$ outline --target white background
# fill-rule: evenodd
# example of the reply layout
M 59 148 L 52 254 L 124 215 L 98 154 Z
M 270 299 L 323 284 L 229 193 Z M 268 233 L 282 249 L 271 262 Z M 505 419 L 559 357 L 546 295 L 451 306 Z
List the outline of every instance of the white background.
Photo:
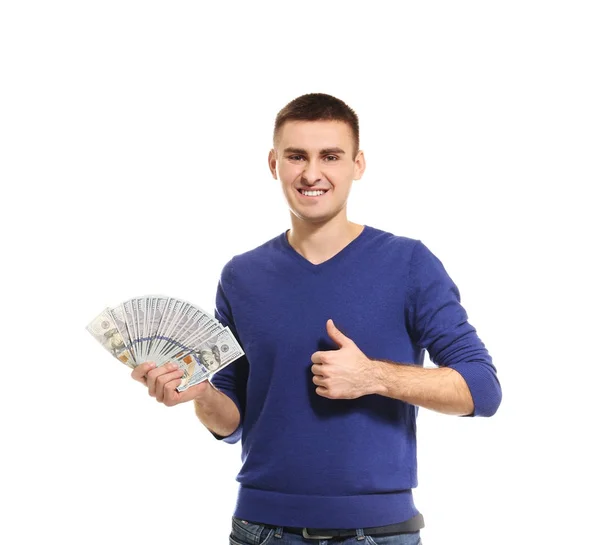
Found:
M 34 2 L 4 1 L 0 10 L 0 148 L 3 346 L 0 540 L 4 543 L 121 544 L 226 543 L 235 497 L 240 447 L 217 443 L 196 420 L 189 404 L 168 409 L 158 404 L 85 332 L 85 325 L 105 307 L 137 295 L 161 293 L 184 298 L 212 310 L 218 276 L 227 259 L 283 232 L 290 224 L 285 202 L 266 166 L 272 127 L 277 111 L 295 97 L 308 92 L 329 92 L 357 110 L 368 167 L 363 179 L 355 184 L 349 207 L 350 219 L 421 240 L 440 258 L 459 287 L 469 316 L 494 358 L 504 390 L 503 405 L 492 419 L 462 419 L 421 411 L 419 418 L 419 483 L 415 501 L 425 516 L 424 544 L 597 543 L 597 437 L 598 333 L 597 202 L 590 194 L 599 184 L 600 108 L 598 15 L 595 2 L 471 1 L 395 3 L 389 2 L 190 2 L 172 1 Z

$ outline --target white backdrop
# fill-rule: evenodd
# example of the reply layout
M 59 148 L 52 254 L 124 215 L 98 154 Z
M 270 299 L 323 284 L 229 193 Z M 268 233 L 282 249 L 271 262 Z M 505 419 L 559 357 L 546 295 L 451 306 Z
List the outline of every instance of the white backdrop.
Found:
M 351 194 L 350 219 L 421 240 L 440 258 L 459 287 L 469 316 L 494 358 L 504 390 L 503 405 L 492 419 L 462 419 L 421 411 L 419 418 L 419 484 L 415 498 L 428 526 L 422 533 L 425 544 L 593 543 L 598 491 L 596 397 L 598 378 L 598 219 L 591 191 L 599 185 L 600 109 L 598 14 L 594 2 L 424 2 L 396 5 L 386 2 L 196 2 L 170 1 L 36 2 L 4 1 L 0 8 L 0 156 L 3 311 L 2 418 L 0 540 L 4 543 L 121 544 L 226 543 L 235 498 L 241 448 L 216 442 L 196 420 L 189 404 L 168 409 L 156 403 L 85 331 L 85 325 L 105 307 L 137 295 L 163 292 L 212 309 L 218 276 L 227 259 L 285 231 L 290 221 L 280 189 L 266 168 L 274 115 L 291 99 L 308 92 L 328 92 L 344 100 L 358 112 L 368 169 Z

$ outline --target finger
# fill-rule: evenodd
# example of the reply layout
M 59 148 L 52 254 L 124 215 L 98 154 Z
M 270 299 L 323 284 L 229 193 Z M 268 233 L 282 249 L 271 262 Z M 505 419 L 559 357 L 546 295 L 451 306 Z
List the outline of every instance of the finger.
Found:
M 321 364 L 313 364 L 315 365 L 311 366 L 311 372 L 316 376 L 324 376 L 323 371 L 323 365 Z
M 340 348 L 353 342 L 352 340 L 343 334 L 335 325 L 332 319 L 327 320 L 326 328 L 329 336 Z
M 311 361 L 312 363 L 317 364 L 323 363 L 323 353 L 321 352 L 314 352 L 311 357 Z
M 167 406 L 173 406 L 183 401 L 183 394 L 188 391 L 178 392 L 177 389 L 182 383 L 181 377 L 179 380 L 173 380 L 165 384 L 163 391 L 163 403 Z
M 144 362 L 133 369 L 131 375 L 133 379 L 146 385 L 146 374 L 152 369 L 156 367 L 156 364 L 153 362 Z
M 166 384 L 164 388 L 164 398 L 163 403 L 167 406 L 173 406 L 177 404 L 187 402 L 191 400 L 202 396 L 210 386 L 209 380 L 205 380 L 188 388 L 181 392 L 177 391 L 177 389 L 181 383 L 181 380 L 179 381 L 174 380 Z
M 165 397 L 165 390 L 168 385 L 173 385 L 173 389 L 177 387 L 181 384 L 181 378 L 183 375 L 183 371 L 175 366 L 176 368 L 170 372 L 164 374 L 157 377 L 155 384 L 155 397 L 158 402 L 163 402 Z
M 321 396 L 324 397 L 329 398 L 328 392 L 327 388 L 326 388 L 322 386 L 318 386 L 316 389 L 316 393 Z
M 325 384 L 324 377 L 323 377 L 319 375 L 314 375 L 312 379 L 313 383 L 318 386 L 322 386 L 325 387 Z
M 149 371 L 146 375 L 149 396 L 155 397 L 156 393 L 156 382 L 158 378 L 164 374 L 168 373 L 173 371 L 177 366 L 173 364 L 166 364 Z M 174 368 L 169 366 L 174 365 Z

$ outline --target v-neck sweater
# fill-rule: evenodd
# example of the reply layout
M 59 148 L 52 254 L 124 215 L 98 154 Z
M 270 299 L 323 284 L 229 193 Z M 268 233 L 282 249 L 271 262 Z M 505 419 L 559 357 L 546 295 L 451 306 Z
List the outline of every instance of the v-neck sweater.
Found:
M 274 525 L 320 528 L 354 528 L 378 526 L 404 521 L 417 514 L 411 491 L 417 486 L 416 432 L 417 406 L 375 394 L 353 399 L 330 399 L 317 395 L 311 370 L 311 355 L 317 351 L 339 349 L 327 334 L 326 323 L 329 318 L 371 359 L 423 366 L 425 349 L 436 365 L 451 367 L 464 377 L 476 406 L 473 415 L 491 416 L 501 401 L 501 389 L 492 360 L 460 302 L 459 291 L 438 258 L 421 242 L 366 226 L 360 234 L 333 257 L 315 266 L 290 246 L 285 233 L 248 252 L 235 256 L 223 269 L 217 292 L 215 315 L 222 324 L 230 327 L 246 354 L 214 375 L 210 381 L 236 404 L 242 418 L 237 431 L 222 440 L 232 443 L 242 440 L 242 466 L 237 478 L 240 486 L 234 515 L 242 519 Z

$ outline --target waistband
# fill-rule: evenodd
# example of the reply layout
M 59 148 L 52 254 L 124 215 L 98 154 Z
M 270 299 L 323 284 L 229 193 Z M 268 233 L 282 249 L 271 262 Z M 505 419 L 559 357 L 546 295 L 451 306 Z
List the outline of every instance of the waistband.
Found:
M 424 519 L 420 513 L 405 521 L 399 523 L 388 525 L 373 527 L 368 527 L 362 529 L 364 535 L 373 536 L 383 536 L 417 532 L 424 527 Z M 357 535 L 356 529 L 333 529 L 311 528 L 289 527 L 283 527 L 284 532 L 300 535 L 307 539 L 329 539 L 337 537 L 351 537 Z M 269 528 L 277 528 L 272 525 L 264 525 Z
M 279 527 L 346 529 L 351 528 L 370 528 L 395 524 L 399 521 L 407 521 L 419 513 L 414 504 L 411 489 L 391 493 L 356 495 L 352 496 L 333 496 L 301 495 L 256 489 L 241 485 L 239 492 L 234 515 L 242 520 L 255 521 Z

